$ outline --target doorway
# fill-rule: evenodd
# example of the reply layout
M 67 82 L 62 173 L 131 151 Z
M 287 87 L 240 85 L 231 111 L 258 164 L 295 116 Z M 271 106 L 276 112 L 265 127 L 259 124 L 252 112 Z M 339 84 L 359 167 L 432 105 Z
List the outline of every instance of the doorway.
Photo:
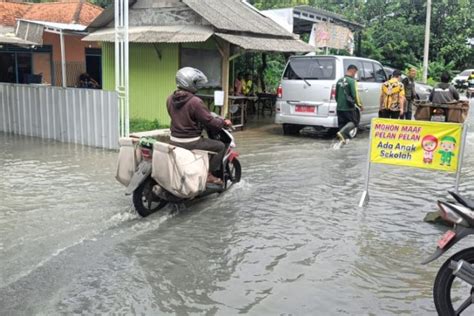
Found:
M 100 48 L 86 48 L 85 50 L 86 64 L 86 71 L 90 76 L 93 79 L 98 82 L 100 87 L 102 87 L 102 59 L 101 57 L 102 53 Z

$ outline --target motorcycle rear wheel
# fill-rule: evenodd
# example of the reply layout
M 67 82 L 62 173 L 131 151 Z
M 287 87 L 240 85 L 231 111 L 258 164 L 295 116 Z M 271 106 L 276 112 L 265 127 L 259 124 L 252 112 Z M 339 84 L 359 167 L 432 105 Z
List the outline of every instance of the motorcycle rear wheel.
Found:
M 454 280 L 458 277 L 453 275 L 453 270 L 449 269 L 449 265 L 452 260 L 456 261 L 463 260 L 471 264 L 474 264 L 474 248 L 467 248 L 455 254 L 446 261 L 439 270 L 435 280 L 433 292 L 434 301 L 438 315 L 449 316 L 460 315 L 465 310 L 461 307 L 463 304 L 456 309 L 454 308 L 451 294 Z M 471 293 L 466 293 L 470 296 L 464 296 L 467 298 L 471 297 L 473 293 L 473 289 L 471 287 Z M 464 308 L 474 305 L 474 302 L 472 302 Z M 472 313 L 474 310 L 474 306 L 468 310 Z M 468 300 L 464 301 L 468 303 Z
M 146 217 L 152 214 L 166 206 L 168 202 L 157 197 L 152 193 L 153 186 L 157 184 L 150 176 L 133 192 L 133 196 L 132 198 L 135 209 L 140 216 Z

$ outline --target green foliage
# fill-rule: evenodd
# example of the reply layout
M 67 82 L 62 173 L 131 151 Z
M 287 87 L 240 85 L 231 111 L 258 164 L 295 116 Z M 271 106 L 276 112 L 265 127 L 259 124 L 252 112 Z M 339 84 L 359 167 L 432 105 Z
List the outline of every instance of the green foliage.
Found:
M 275 92 L 279 84 L 282 73 L 286 64 L 285 60 L 282 55 L 275 55 L 272 59 L 268 61 L 268 65 L 266 70 L 264 74 L 264 78 L 266 85 L 266 90 L 269 92 Z
M 340 0 L 336 1 L 318 0 L 254 0 L 250 2 L 260 9 L 291 7 L 298 5 L 308 5 L 338 13 L 353 21 L 363 24 L 365 27 L 362 32 L 362 56 L 379 60 L 383 63 L 403 70 L 409 64 L 417 65 L 422 62 L 423 57 L 426 11 L 426 1 L 418 0 Z M 449 66 L 448 70 L 469 68 L 474 66 L 474 47 L 466 45 L 467 38 L 474 38 L 474 13 L 472 0 L 436 0 L 432 4 L 431 33 L 429 59 L 436 62 L 432 70 L 434 79 L 439 73 L 438 65 Z
M 440 81 L 441 74 L 446 71 L 452 76 L 454 75 L 454 67 L 455 65 L 453 61 L 446 63 L 442 60 L 436 60 L 438 61 L 433 61 L 428 64 L 428 82 L 431 86 Z M 421 62 L 415 65 L 413 64 L 408 64 L 407 67 L 406 73 L 408 73 L 408 69 L 412 67 L 417 69 L 417 75 L 416 80 L 421 81 L 422 79 L 423 63 Z
M 279 84 L 282 73 L 286 64 L 286 59 L 282 54 L 278 54 L 267 54 L 267 66 L 263 72 L 263 78 L 265 82 L 265 90 L 268 92 L 275 92 Z M 254 78 L 254 84 L 258 85 L 258 81 L 257 78 L 262 75 L 261 71 L 263 62 L 261 54 L 253 53 L 248 53 L 236 58 L 234 67 L 235 69 L 235 75 L 240 73 L 245 74 L 251 74 Z
M 247 1 L 250 3 L 260 10 L 279 8 L 283 8 L 292 7 L 299 5 L 306 5 L 310 4 L 310 0 L 255 0 L 253 1 Z
M 104 8 L 105 8 L 112 4 L 113 2 L 113 0 L 87 0 L 90 2 L 98 6 L 100 6 Z
M 157 119 L 153 120 L 152 120 L 133 118 L 134 119 L 130 119 L 130 132 L 140 132 L 153 130 L 162 128 L 166 128 L 167 126 L 160 125 Z

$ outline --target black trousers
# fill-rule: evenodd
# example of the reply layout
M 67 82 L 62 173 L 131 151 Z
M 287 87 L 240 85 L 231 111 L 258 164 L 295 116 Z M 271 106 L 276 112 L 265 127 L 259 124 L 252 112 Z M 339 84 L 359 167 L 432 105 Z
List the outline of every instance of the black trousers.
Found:
M 406 110 L 404 114 L 400 117 L 401 119 L 410 120 L 412 119 L 412 115 L 413 101 L 411 100 L 406 102 Z
M 350 138 L 350 131 L 354 129 L 357 125 L 358 123 L 355 114 L 355 110 L 350 110 L 348 111 L 337 111 L 339 132 L 346 138 Z
M 399 118 L 406 120 L 412 120 L 412 113 L 410 110 L 410 112 L 406 112 Z
M 382 118 L 396 119 L 400 119 L 400 111 L 393 111 L 386 109 L 384 109 L 379 111 L 379 117 Z
M 209 163 L 209 171 L 212 172 L 219 170 L 225 153 L 225 145 L 220 141 L 202 137 L 197 141 L 188 143 L 174 142 L 170 141 L 171 145 L 179 147 L 190 150 L 194 149 L 214 152 L 218 153 L 215 155 L 211 155 Z

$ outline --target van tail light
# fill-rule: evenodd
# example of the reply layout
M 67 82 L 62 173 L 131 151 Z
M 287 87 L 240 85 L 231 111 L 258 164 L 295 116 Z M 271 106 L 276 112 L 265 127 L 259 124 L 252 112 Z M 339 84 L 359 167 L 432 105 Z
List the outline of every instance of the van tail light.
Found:
M 277 96 L 278 98 L 282 98 L 283 91 L 282 86 L 281 84 L 280 84 L 277 89 Z
M 330 100 L 333 101 L 336 99 L 336 86 L 337 85 L 333 84 L 331 90 L 330 96 Z

